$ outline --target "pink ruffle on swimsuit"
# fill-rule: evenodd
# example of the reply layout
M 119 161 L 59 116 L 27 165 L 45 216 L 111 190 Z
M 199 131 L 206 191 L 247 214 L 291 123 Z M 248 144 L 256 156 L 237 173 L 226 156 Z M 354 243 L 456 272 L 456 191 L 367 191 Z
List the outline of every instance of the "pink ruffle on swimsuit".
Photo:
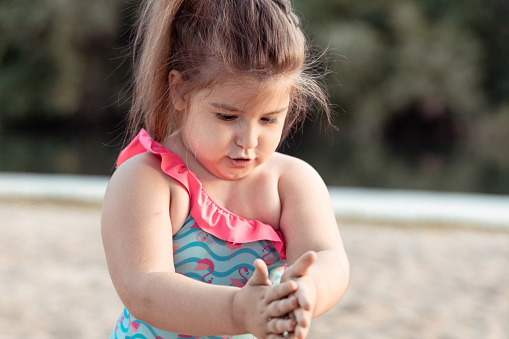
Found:
M 117 167 L 133 156 L 147 151 L 159 156 L 161 160 L 161 168 L 165 174 L 180 182 L 187 189 L 190 199 L 190 214 L 182 227 L 173 237 L 173 258 L 176 272 L 204 283 L 241 287 L 247 282 L 254 270 L 253 261 L 259 257 L 267 264 L 269 271 L 269 278 L 273 284 L 279 283 L 283 272 L 286 266 L 284 245 L 282 235 L 271 226 L 256 220 L 248 220 L 233 214 L 218 204 L 209 196 L 196 176 L 186 166 L 179 156 L 152 139 L 144 129 L 137 136 L 121 153 L 118 159 Z M 133 317 L 125 307 L 110 337 L 110 338 L 143 339 L 203 338 L 224 339 L 253 339 L 253 335 L 219 336 L 195 336 L 191 334 L 179 334 L 161 330 Z

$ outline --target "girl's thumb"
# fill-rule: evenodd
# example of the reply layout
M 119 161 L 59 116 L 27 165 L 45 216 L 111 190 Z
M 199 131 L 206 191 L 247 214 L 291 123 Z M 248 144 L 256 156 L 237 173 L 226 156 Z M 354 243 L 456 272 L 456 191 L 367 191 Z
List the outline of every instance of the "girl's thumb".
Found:
M 317 259 L 317 254 L 313 251 L 308 251 L 300 256 L 294 264 L 290 266 L 286 273 L 288 272 L 289 278 L 295 278 L 307 275 L 309 269 L 312 265 Z
M 252 277 L 249 279 L 249 283 L 255 285 L 271 285 L 269 280 L 268 277 L 268 269 L 264 261 L 260 259 L 256 259 L 254 263 L 255 270 Z

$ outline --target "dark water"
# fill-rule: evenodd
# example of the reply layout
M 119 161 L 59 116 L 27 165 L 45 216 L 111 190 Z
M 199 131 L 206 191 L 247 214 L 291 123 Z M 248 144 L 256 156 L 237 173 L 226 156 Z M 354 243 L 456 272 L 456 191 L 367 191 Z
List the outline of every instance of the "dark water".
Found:
M 294 142 L 290 147 L 284 147 L 284 152 L 300 157 L 313 165 L 322 176 L 327 184 L 332 185 L 384 188 L 416 189 L 429 190 L 505 194 L 509 194 L 509 154 L 503 145 L 494 146 L 487 151 L 471 149 L 466 144 L 434 149 L 429 147 L 406 149 L 380 144 L 362 143 L 345 140 L 321 138 Z M 70 133 L 66 135 L 22 133 L 10 134 L 4 131 L 0 136 L 0 171 L 84 174 L 95 175 L 109 175 L 113 172 L 115 160 L 121 147 L 121 140 L 118 135 L 106 133 L 88 134 Z

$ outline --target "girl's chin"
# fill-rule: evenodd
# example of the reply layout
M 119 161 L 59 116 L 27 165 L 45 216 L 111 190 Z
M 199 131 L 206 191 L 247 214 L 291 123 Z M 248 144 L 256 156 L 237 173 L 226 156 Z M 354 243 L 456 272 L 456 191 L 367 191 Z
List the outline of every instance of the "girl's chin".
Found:
M 225 168 L 222 170 L 215 172 L 216 173 L 211 172 L 214 176 L 220 179 L 229 181 L 233 181 L 241 179 L 247 176 L 251 173 L 251 169 L 250 168 L 242 167 L 228 167 L 230 168 Z

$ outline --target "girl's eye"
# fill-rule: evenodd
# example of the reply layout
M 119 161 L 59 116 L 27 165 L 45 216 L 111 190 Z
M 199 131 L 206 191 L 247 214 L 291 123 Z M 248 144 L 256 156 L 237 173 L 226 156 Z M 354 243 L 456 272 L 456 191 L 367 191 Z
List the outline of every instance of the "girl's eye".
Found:
M 268 124 L 274 124 L 278 122 L 278 119 L 276 118 L 261 118 L 262 122 Z
M 217 118 L 223 121 L 234 121 L 237 117 L 234 115 L 229 115 L 218 113 L 216 113 Z

